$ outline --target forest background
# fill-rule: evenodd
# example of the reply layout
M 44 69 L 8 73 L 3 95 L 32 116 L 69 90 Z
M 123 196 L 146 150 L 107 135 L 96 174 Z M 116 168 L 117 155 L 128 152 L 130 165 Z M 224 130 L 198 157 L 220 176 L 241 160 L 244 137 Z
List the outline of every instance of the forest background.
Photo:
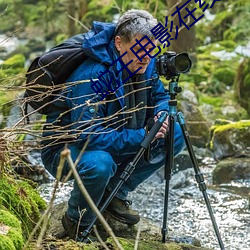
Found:
M 21 89 L 16 86 L 23 86 L 25 81 L 25 73 L 30 62 L 38 55 L 73 35 L 86 32 L 90 29 L 93 21 L 116 22 L 119 16 L 125 11 L 132 8 L 149 10 L 164 26 L 166 15 L 175 26 L 179 26 L 178 39 L 170 41 L 171 45 L 163 49 L 163 45 L 161 51 L 172 50 L 178 53 L 187 51 L 193 60 L 193 66 L 189 74 L 181 77 L 181 81 L 187 81 L 191 86 L 195 85 L 195 89 L 198 94 L 200 105 L 212 105 L 213 111 L 206 115 L 212 120 L 216 118 L 224 118 L 235 121 L 249 118 L 250 112 L 250 105 L 247 99 L 250 90 L 249 55 L 250 57 L 249 46 L 250 29 L 248 24 L 250 20 L 250 3 L 246 0 L 235 1 L 231 0 L 223 1 L 192 1 L 186 6 L 191 10 L 196 8 L 194 13 L 197 18 L 204 15 L 199 21 L 188 30 L 184 25 L 180 26 L 177 14 L 171 20 L 171 15 L 176 9 L 176 5 L 180 6 L 188 1 L 173 1 L 151 0 L 135 1 L 93 0 L 89 1 L 83 0 L 79 1 L 55 0 L 34 1 L 30 0 L 0 0 L 1 25 L 0 33 L 5 35 L 4 39 L 0 41 L 0 60 L 1 64 L 0 79 L 0 105 L 16 97 Z M 18 45 L 8 53 L 5 44 L 15 38 L 19 39 Z M 10 110 L 11 104 L 1 108 L 3 116 L 1 128 L 5 126 L 5 120 Z M 222 113 L 221 108 L 229 105 L 236 107 L 231 111 Z M 189 25 L 194 21 L 191 17 L 183 19 Z M 181 11 L 182 17 L 186 15 L 186 11 Z M 207 3 L 210 7 L 205 10 Z M 174 37 L 174 28 L 171 36 Z

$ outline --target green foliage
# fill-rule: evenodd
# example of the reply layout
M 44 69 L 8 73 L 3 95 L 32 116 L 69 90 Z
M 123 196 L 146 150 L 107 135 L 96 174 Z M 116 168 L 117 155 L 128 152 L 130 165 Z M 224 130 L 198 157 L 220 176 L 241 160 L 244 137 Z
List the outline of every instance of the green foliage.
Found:
M 250 30 L 247 24 L 250 22 L 250 14 L 249 16 L 250 8 L 250 2 L 245 0 L 234 1 L 232 0 L 216 2 L 213 8 L 209 10 L 216 17 L 212 20 L 208 20 L 203 23 L 199 22 L 196 26 L 196 31 L 198 42 L 204 44 L 208 37 L 210 38 L 212 43 L 221 41 L 226 40 L 230 40 L 235 42 L 238 44 L 245 45 L 249 40 L 250 34 Z

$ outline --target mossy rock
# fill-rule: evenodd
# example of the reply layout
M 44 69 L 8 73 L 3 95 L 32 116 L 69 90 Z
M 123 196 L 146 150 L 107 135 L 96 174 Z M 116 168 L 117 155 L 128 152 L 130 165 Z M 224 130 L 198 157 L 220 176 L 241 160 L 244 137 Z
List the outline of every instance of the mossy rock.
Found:
M 0 209 L 0 249 L 9 250 L 17 250 L 21 249 L 24 243 L 24 240 L 22 234 L 21 224 L 17 217 L 12 214 L 8 211 L 3 209 Z
M 216 166 L 213 172 L 213 183 L 216 184 L 227 183 L 233 180 L 245 179 L 249 179 L 250 177 L 250 158 L 243 157 L 241 158 L 233 158 L 229 157 L 219 162 Z
M 229 86 L 232 86 L 234 84 L 234 80 L 235 76 L 236 75 L 235 70 L 231 69 L 228 67 L 222 67 L 217 69 L 216 69 L 213 74 L 213 78 Z
M 139 239 L 138 250 L 212 250 L 204 247 L 200 247 L 188 244 L 171 242 L 163 243 L 159 240 L 159 241 L 148 239 Z M 49 249 L 72 250 L 82 250 L 80 249 L 89 250 L 100 250 L 104 249 L 100 242 L 94 242 L 90 244 L 75 242 L 72 240 L 67 241 L 63 240 L 58 240 L 51 238 L 47 239 L 44 239 L 42 246 L 44 246 L 44 249 Z M 118 240 L 124 250 L 134 250 L 135 241 L 132 239 L 127 239 L 119 237 L 118 236 Z M 113 239 L 110 238 L 109 237 L 105 243 L 108 247 L 111 250 L 115 250 L 119 249 L 115 246 Z M 42 249 L 36 247 L 34 243 L 30 245 L 31 249 Z
M 104 214 L 105 218 L 114 233 L 125 250 L 134 249 L 135 241 L 139 228 L 140 228 L 139 246 L 138 249 L 145 250 L 149 249 L 152 250 L 174 249 L 189 250 L 204 250 L 208 248 L 201 247 L 200 241 L 193 237 L 185 236 L 181 235 L 177 235 L 173 232 L 169 232 L 170 236 L 167 239 L 167 244 L 162 243 L 161 229 L 157 226 L 153 224 L 148 220 L 142 217 L 139 224 L 133 226 L 129 226 L 118 221 L 113 218 L 107 214 Z M 61 235 L 64 231 L 61 221 L 61 219 L 67 208 L 67 202 L 62 202 L 64 203 L 54 205 L 52 210 L 51 217 L 51 222 L 47 231 L 47 237 L 43 241 L 43 245 L 47 247 L 52 246 L 56 249 L 64 250 L 73 249 L 71 250 L 82 249 L 91 250 L 104 249 L 99 242 L 95 242 L 87 245 L 84 243 L 75 242 L 66 238 L 62 240 L 57 240 L 57 235 Z M 98 225 L 97 229 L 102 238 L 106 243 L 110 250 L 116 249 L 113 240 L 109 238 L 106 232 L 102 226 Z
M 22 54 L 16 54 L 14 55 L 3 62 L 2 67 L 3 70 L 13 68 L 23 68 L 25 63 L 25 56 Z
M 138 250 L 150 250 L 154 249 L 155 250 L 205 250 L 207 249 L 208 250 L 208 248 L 194 246 L 192 245 L 181 243 L 176 243 L 172 242 L 162 243 L 161 241 L 142 239 L 144 240 L 139 240 L 138 246 Z M 120 243 L 124 249 L 125 250 L 132 250 L 134 249 L 135 241 L 136 240 L 130 239 L 118 238 Z M 113 239 L 109 238 L 107 241 L 107 242 L 112 244 L 113 246 Z
M 247 151 L 250 146 L 250 120 L 241 120 L 243 121 L 234 122 L 224 125 L 216 125 L 211 127 L 210 134 L 210 143 L 209 147 L 214 153 L 214 157 L 217 159 L 221 159 L 232 156 L 244 155 L 245 156 L 250 156 L 248 151 Z
M 41 211 L 46 209 L 46 204 L 44 200 L 40 196 L 36 190 L 27 181 L 23 180 L 18 180 L 14 179 L 9 176 L 2 174 L 0 180 L 0 206 L 4 207 L 17 217 L 21 222 L 22 229 L 24 238 L 27 238 L 29 234 L 33 229 L 36 223 L 39 219 L 41 215 Z
M 218 44 L 223 47 L 226 51 L 230 52 L 234 51 L 238 44 L 234 41 L 232 40 L 222 40 L 224 41 L 219 41 Z
M 26 60 L 24 55 L 22 54 L 16 54 L 7 59 L 1 64 L 0 83 L 1 85 L 5 85 L 11 86 L 9 85 L 17 86 L 21 85 L 24 81 L 25 77 L 25 62 Z
M 218 119 L 225 119 L 225 118 L 231 121 L 237 121 L 245 119 L 248 119 L 249 117 L 246 110 L 240 106 L 238 102 L 236 101 L 233 93 L 229 91 L 226 91 L 226 92 L 219 96 L 211 96 L 207 94 L 201 93 L 199 95 L 199 101 L 200 107 L 205 117 L 213 123 Z

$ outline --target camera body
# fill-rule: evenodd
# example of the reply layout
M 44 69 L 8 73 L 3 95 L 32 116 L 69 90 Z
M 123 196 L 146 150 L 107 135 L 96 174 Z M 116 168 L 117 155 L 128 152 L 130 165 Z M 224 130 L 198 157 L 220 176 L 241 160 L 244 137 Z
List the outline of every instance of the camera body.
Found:
M 192 62 L 190 58 L 187 53 L 183 53 L 177 54 L 173 51 L 167 51 L 169 52 L 164 52 L 164 54 L 160 56 L 156 59 L 156 65 L 157 73 L 160 75 L 165 76 L 167 80 L 169 80 L 180 75 L 182 73 L 187 73 L 190 69 L 192 65 Z

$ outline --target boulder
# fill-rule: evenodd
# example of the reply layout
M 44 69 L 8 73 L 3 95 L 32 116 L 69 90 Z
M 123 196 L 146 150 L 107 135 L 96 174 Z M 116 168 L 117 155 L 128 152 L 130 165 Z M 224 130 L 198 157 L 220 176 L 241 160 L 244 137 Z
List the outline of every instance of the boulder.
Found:
M 234 180 L 245 179 L 250 179 L 250 158 L 243 157 L 239 158 L 233 158 L 229 157 L 219 162 L 216 166 L 213 172 L 213 183 L 216 184 L 227 183 Z
M 145 219 L 141 219 L 140 223 L 134 226 L 129 226 L 125 224 L 119 222 L 115 220 L 110 216 L 104 213 L 105 218 L 109 224 L 124 249 L 130 250 L 134 249 L 135 241 L 138 230 L 140 230 L 139 245 L 139 249 L 157 249 L 162 250 L 166 249 L 171 250 L 177 249 L 184 250 L 208 250 L 210 249 L 201 246 L 199 240 L 193 237 L 182 236 L 178 235 L 174 235 L 173 232 L 170 232 L 166 243 L 161 243 L 161 229 L 153 224 L 149 221 Z M 77 247 L 91 250 L 92 249 L 103 249 L 103 247 L 97 242 L 86 245 L 85 243 L 78 243 L 71 240 L 70 241 L 66 238 L 58 239 L 58 235 L 62 236 L 64 231 L 61 222 L 61 218 L 67 208 L 67 204 L 65 202 L 53 206 L 51 217 L 51 222 L 49 225 L 47 232 L 47 238 L 44 239 L 43 244 L 47 246 L 50 244 L 54 246 L 60 246 L 60 249 L 78 249 Z M 114 243 L 111 238 L 107 238 L 105 243 L 109 246 L 109 249 L 114 249 Z M 102 226 L 98 225 L 97 227 L 98 231 L 103 238 L 104 234 L 100 231 L 104 230 Z
M 180 109 L 182 112 L 185 118 L 185 122 L 189 133 L 190 140 L 193 146 L 205 148 L 209 140 L 209 129 L 210 125 L 206 119 L 204 117 L 198 107 L 194 104 L 188 101 L 187 101 L 182 100 L 180 105 Z
M 217 161 L 227 157 L 240 157 L 238 156 L 250 157 L 250 120 L 243 120 L 236 122 L 231 122 L 223 125 L 217 124 L 211 128 L 210 136 L 211 136 L 209 147 L 213 151 L 214 157 Z

